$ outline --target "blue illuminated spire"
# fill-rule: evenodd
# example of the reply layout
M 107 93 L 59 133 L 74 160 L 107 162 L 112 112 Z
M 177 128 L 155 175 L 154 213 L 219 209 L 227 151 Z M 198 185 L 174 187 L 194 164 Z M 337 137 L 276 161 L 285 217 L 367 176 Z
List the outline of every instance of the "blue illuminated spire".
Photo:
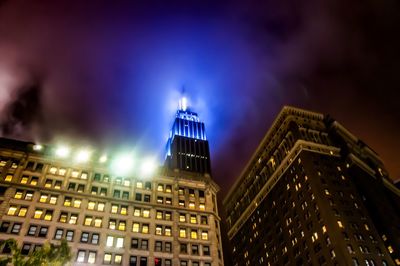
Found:
M 174 168 L 180 168 L 186 170 L 200 172 L 209 172 L 209 153 L 208 142 L 206 136 L 204 123 L 199 119 L 198 114 L 192 111 L 188 107 L 188 99 L 183 96 L 179 101 L 179 105 L 169 136 L 166 149 L 166 163 L 170 165 L 172 161 L 178 157 L 185 162 L 183 167 L 181 161 L 179 161 L 179 166 L 174 165 Z M 187 156 L 194 160 L 188 161 Z M 185 159 L 180 157 L 185 156 Z M 198 161 L 201 160 L 206 162 Z

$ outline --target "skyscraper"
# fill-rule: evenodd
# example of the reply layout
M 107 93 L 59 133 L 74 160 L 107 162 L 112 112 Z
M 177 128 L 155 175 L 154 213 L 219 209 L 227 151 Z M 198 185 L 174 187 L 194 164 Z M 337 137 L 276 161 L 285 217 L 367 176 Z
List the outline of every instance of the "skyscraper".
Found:
M 165 164 L 168 168 L 201 173 L 211 173 L 210 162 L 209 145 L 206 136 L 204 123 L 199 120 L 197 113 L 196 113 L 188 109 L 187 105 L 187 101 L 185 97 L 183 97 L 180 102 L 178 111 L 176 112 L 176 116 L 173 123 L 167 145 L 167 151 Z
M 227 214 L 228 236 L 232 246 L 234 265 L 400 265 L 400 193 L 389 177 L 380 158 L 373 150 L 330 117 L 317 113 L 285 106 L 278 116 L 225 199 L 223 204 Z
M 0 138 L 0 241 L 10 238 L 16 239 L 24 255 L 30 254 L 46 242 L 57 243 L 62 239 L 67 240 L 73 252 L 73 265 L 101 265 L 162 266 L 223 266 L 222 250 L 217 203 L 218 186 L 208 174 L 189 172 L 184 173 L 172 170 L 167 167 L 152 170 L 150 165 L 136 155 L 137 161 L 129 155 L 119 156 L 113 153 L 106 156 L 95 151 L 90 153 L 77 147 L 58 147 L 50 145 L 43 146 L 29 142 Z M 9 251 L 6 247 L 0 251 L 0 256 L 7 256 Z

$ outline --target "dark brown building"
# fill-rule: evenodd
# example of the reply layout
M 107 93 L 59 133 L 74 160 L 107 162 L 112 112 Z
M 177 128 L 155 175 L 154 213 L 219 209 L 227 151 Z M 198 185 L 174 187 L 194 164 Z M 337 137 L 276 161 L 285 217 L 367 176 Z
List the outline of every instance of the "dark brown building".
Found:
M 224 207 L 227 213 L 228 235 L 232 248 L 234 265 L 400 265 L 400 192 L 393 184 L 386 172 L 382 161 L 374 151 L 354 136 L 335 120 L 321 114 L 285 106 L 278 116 L 224 201 Z

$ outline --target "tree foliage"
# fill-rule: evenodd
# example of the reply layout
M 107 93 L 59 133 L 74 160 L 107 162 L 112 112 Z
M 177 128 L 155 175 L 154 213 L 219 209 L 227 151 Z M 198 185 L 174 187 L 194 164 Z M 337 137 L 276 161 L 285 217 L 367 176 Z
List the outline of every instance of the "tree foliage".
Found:
M 0 244 L 0 250 L 4 248 L 4 247 L 8 247 L 11 251 L 9 256 L 5 258 L 0 258 L 0 266 L 14 265 L 15 266 L 61 266 L 68 265 L 72 257 L 71 251 L 68 245 L 66 239 L 61 241 L 60 245 L 55 245 L 47 242 L 39 249 L 27 256 L 21 255 L 21 249 L 19 248 L 15 239 L 9 239 Z

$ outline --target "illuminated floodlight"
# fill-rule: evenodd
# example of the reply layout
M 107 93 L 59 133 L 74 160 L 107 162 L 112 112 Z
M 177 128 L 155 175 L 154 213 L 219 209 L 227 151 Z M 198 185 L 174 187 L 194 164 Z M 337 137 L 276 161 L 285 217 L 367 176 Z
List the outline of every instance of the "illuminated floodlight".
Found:
M 155 173 L 156 168 L 157 170 L 157 165 L 154 159 L 152 158 L 146 158 L 148 159 L 144 159 L 141 163 L 141 175 L 144 177 L 148 177 Z
M 35 144 L 34 146 L 33 144 L 33 150 L 37 151 L 41 151 L 43 148 L 43 146 L 39 144 Z
M 86 150 L 82 150 L 80 151 L 79 151 L 76 157 L 76 161 L 79 162 L 86 162 L 90 159 L 90 155 L 91 155 L 90 151 Z
M 57 156 L 63 158 L 67 157 L 70 153 L 70 149 L 68 147 L 64 146 L 61 146 L 57 148 L 55 153 L 56 153 Z
M 179 105 L 181 106 L 179 106 L 181 110 L 186 111 L 187 109 L 188 102 L 186 97 L 182 97 L 179 102 Z
M 134 162 L 132 154 L 126 154 L 118 156 L 113 160 L 111 167 L 112 172 L 119 175 L 123 175 L 128 174 L 132 171 L 134 164 Z
M 106 162 L 108 158 L 107 159 L 107 155 L 103 155 L 99 158 L 99 162 L 101 163 L 105 163 Z

